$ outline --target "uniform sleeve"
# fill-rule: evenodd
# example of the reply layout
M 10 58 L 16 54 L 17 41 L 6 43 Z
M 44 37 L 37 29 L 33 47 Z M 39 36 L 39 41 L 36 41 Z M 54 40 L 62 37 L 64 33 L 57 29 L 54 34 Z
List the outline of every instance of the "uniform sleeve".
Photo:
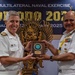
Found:
M 3 56 L 9 56 L 8 47 L 8 43 L 6 43 L 4 39 L 0 37 L 0 57 Z
M 75 53 L 75 33 L 73 37 L 72 36 L 72 41 L 68 52 Z

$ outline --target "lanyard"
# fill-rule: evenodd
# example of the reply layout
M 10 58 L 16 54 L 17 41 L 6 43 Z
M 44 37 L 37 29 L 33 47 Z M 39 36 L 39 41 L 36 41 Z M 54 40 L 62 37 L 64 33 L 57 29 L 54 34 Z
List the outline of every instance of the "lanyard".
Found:
M 69 36 L 65 38 L 59 43 L 59 49 L 60 51 L 62 47 L 65 42 L 70 42 L 70 36 Z
M 65 38 L 66 39 L 65 37 L 59 44 L 59 48 L 58 53 L 60 53 L 62 47 L 65 42 Z

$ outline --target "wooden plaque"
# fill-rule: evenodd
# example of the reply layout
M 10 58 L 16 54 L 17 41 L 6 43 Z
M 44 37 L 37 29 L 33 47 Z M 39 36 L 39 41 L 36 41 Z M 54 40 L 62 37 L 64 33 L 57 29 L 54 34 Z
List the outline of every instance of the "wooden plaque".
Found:
M 44 42 L 34 41 L 32 43 L 31 49 L 34 57 L 35 55 L 35 57 L 38 56 L 45 54 L 45 43 Z

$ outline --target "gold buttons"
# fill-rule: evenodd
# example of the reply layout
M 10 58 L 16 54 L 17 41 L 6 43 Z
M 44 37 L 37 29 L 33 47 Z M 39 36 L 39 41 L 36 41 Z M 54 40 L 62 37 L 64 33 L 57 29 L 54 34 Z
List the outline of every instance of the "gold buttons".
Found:
M 67 52 L 67 48 L 64 48 L 64 52 L 68 53 Z

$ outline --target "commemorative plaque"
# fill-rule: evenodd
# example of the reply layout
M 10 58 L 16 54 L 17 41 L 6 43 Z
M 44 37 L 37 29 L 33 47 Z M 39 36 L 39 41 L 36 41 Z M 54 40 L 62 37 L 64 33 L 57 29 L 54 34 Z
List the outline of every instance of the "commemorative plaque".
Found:
M 35 57 L 45 54 L 45 43 L 44 42 L 34 41 L 32 43 L 31 49 L 34 57 Z

